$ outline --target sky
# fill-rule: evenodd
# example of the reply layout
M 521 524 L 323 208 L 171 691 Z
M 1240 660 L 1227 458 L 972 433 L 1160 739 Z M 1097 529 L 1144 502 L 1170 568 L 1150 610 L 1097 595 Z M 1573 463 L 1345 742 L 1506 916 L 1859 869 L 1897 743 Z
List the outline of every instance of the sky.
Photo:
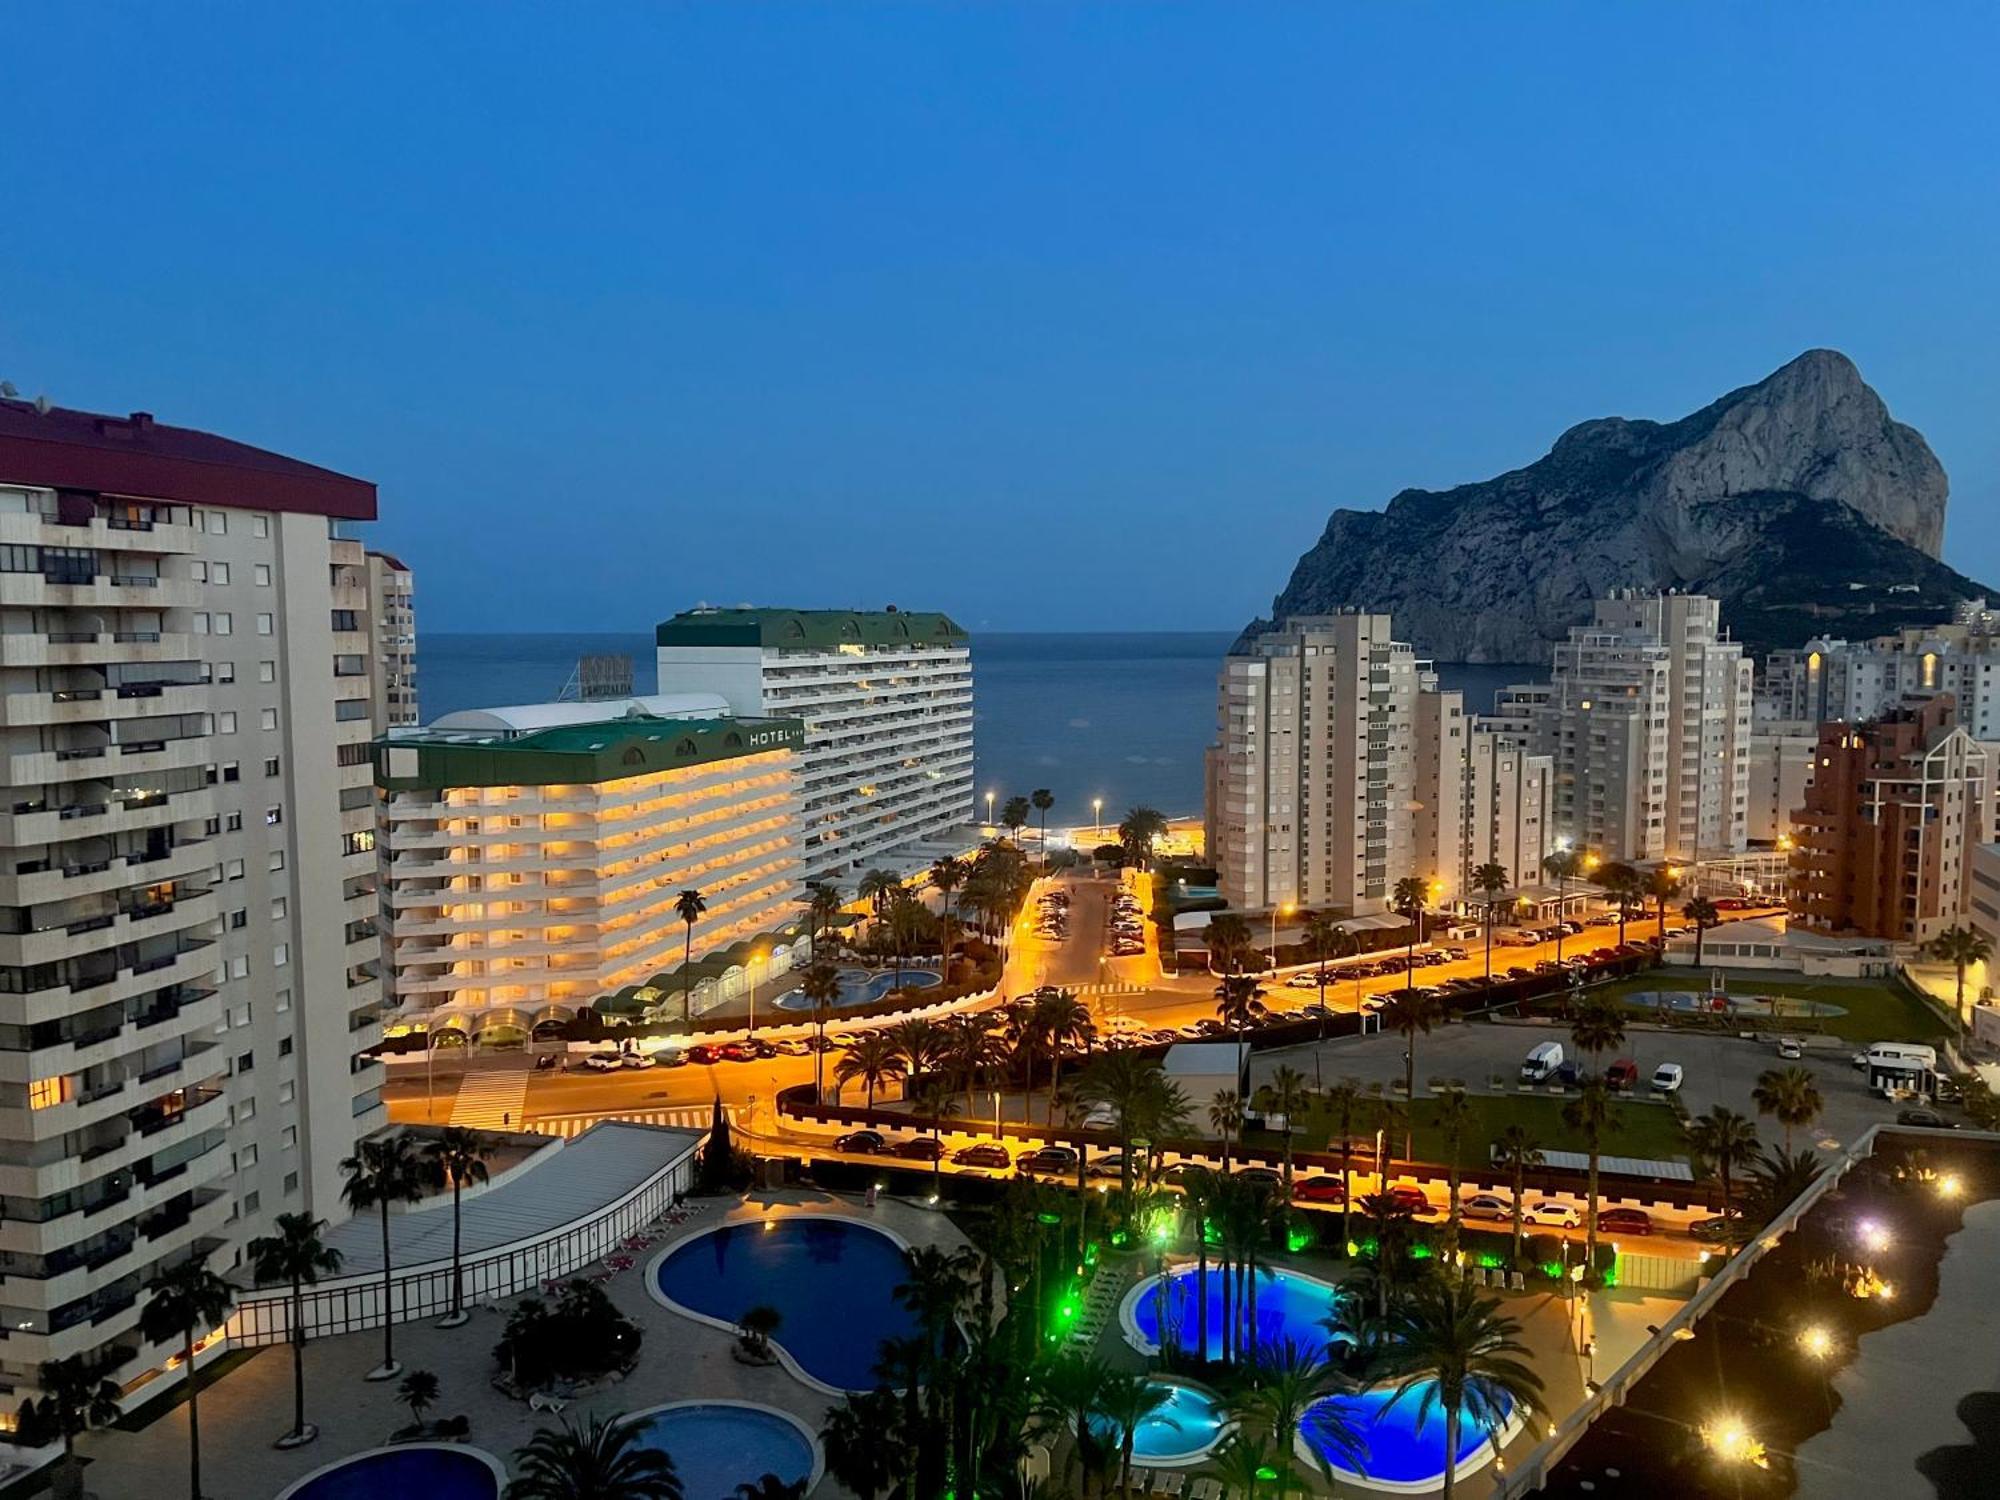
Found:
M 1603 414 L 1672 419 L 1820 344 L 1848 351 L 1897 416 L 1925 432 L 1954 482 L 1945 556 L 1973 576 L 2000 581 L 2000 139 L 1993 100 L 2000 7 L 1944 4 L 1024 4 L 41 5 L 9 14 L 0 191 L 0 378 L 69 406 L 149 411 L 377 481 L 382 515 L 370 536 L 415 566 L 423 630 L 640 630 L 695 602 L 945 608 L 975 630 L 1232 629 L 1264 610 L 1335 507 L 1377 508 L 1399 489 L 1468 482 L 1533 460 L 1570 424 Z

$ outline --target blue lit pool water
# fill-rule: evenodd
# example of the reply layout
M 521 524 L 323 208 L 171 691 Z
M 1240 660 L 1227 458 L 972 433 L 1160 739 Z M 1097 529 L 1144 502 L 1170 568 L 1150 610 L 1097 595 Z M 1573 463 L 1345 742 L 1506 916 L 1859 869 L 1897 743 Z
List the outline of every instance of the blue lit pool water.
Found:
M 686 1500 L 730 1500 L 742 1485 L 755 1485 L 768 1473 L 789 1484 L 812 1477 L 816 1458 L 811 1442 L 792 1423 L 769 1411 L 721 1404 L 680 1406 L 633 1419 L 643 1446 L 666 1451 L 673 1460 Z
M 1445 1470 L 1446 1423 L 1443 1408 L 1435 1405 L 1418 1429 L 1425 1391 L 1435 1385 L 1427 1380 L 1398 1399 L 1394 1385 L 1376 1387 L 1356 1394 L 1331 1397 L 1309 1408 L 1301 1426 L 1300 1447 L 1310 1456 L 1323 1458 L 1344 1474 L 1378 1482 L 1408 1484 L 1440 1483 Z M 1325 1439 L 1317 1417 L 1329 1407 L 1344 1412 L 1367 1446 L 1358 1463 Z M 1456 1463 L 1462 1464 L 1489 1446 L 1490 1438 L 1483 1427 L 1468 1421 L 1462 1423 Z
M 732 1225 L 696 1236 L 671 1250 L 658 1266 L 657 1287 L 671 1303 L 734 1325 L 750 1307 L 762 1304 L 777 1308 L 782 1320 L 774 1339 L 813 1379 L 840 1390 L 869 1390 L 879 1383 L 873 1372 L 881 1340 L 913 1336 L 918 1326 L 913 1315 L 894 1301 L 894 1289 L 906 1279 L 907 1258 L 897 1242 L 867 1225 L 835 1218 L 793 1217 Z
M 871 1003 L 881 999 L 895 989 L 918 989 L 937 986 L 940 976 L 934 971 L 910 968 L 902 970 L 900 976 L 893 970 L 877 973 L 857 967 L 838 969 L 837 974 L 841 991 L 831 1004 L 836 1009 Z M 784 1011 L 811 1011 L 812 1003 L 800 988 L 794 988 L 778 996 L 773 1003 L 776 1009 Z
M 502 1482 L 487 1461 L 474 1451 L 434 1447 L 411 1447 L 359 1455 L 286 1491 L 283 1500 L 380 1500 L 387 1496 L 423 1496 L 425 1500 L 498 1500 Z
M 1284 1271 L 1270 1271 L 1259 1274 L 1256 1295 L 1256 1343 L 1260 1346 L 1281 1344 L 1288 1339 L 1303 1349 L 1323 1348 L 1328 1336 L 1321 1323 L 1333 1313 L 1334 1291 L 1328 1284 Z M 1177 1333 L 1176 1344 L 1183 1351 L 1193 1351 L 1198 1345 L 1199 1319 L 1198 1268 L 1189 1264 L 1166 1273 L 1166 1325 Z M 1159 1348 L 1159 1301 L 1156 1279 L 1148 1277 L 1127 1297 L 1130 1320 L 1150 1354 Z M 1207 1275 L 1209 1298 L 1208 1358 L 1221 1358 L 1223 1327 L 1223 1275 L 1217 1266 L 1210 1264 Z
M 1216 1397 L 1204 1390 L 1177 1382 L 1159 1381 L 1169 1394 L 1167 1404 L 1141 1420 L 1134 1433 L 1134 1461 L 1157 1463 L 1169 1460 L 1191 1462 L 1207 1454 L 1216 1444 L 1230 1421 Z M 1122 1436 L 1121 1425 L 1101 1416 L 1090 1417 L 1091 1432 L 1115 1448 Z

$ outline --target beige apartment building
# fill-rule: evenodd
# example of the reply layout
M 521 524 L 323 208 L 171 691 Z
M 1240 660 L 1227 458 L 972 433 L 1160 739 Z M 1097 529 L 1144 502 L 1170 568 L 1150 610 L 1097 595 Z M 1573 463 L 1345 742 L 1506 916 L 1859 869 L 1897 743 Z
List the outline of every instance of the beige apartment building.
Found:
M 373 817 L 367 745 L 377 731 L 374 653 L 361 622 L 376 612 L 365 555 L 338 530 L 376 515 L 373 485 L 139 413 L 124 418 L 0 400 L 0 751 L 8 790 L 0 827 L 0 1275 L 0 1395 L 9 1411 L 32 1389 L 41 1362 L 81 1354 L 130 1391 L 145 1383 L 173 1350 L 147 1344 L 136 1327 L 146 1282 L 166 1265 L 195 1255 L 227 1271 L 281 1210 L 340 1218 L 338 1163 L 383 1117 L 380 1068 L 361 1055 L 381 1034 Z

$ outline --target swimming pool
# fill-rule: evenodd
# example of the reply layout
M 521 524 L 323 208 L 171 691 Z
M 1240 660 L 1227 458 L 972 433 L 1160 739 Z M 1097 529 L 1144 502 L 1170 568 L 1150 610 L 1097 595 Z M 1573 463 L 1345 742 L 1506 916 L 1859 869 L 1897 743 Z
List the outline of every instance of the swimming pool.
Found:
M 898 974 L 894 969 L 877 973 L 864 968 L 852 967 L 837 970 L 841 993 L 830 1003 L 835 1010 L 881 1000 L 894 989 L 920 989 L 936 986 L 939 982 L 938 972 L 907 967 Z M 811 1011 L 812 1003 L 800 988 L 794 988 L 778 996 L 772 1005 L 782 1011 Z
M 1294 1272 L 1270 1269 L 1259 1274 L 1257 1287 L 1255 1341 L 1259 1346 L 1279 1344 L 1288 1339 L 1302 1348 L 1321 1348 L 1329 1336 L 1320 1323 L 1332 1314 L 1336 1289 L 1322 1280 Z M 1192 1264 L 1171 1268 L 1166 1274 L 1166 1321 L 1180 1350 L 1191 1351 L 1198 1347 L 1199 1321 L 1198 1267 Z M 1146 1277 L 1126 1293 L 1119 1312 L 1128 1343 L 1143 1353 L 1156 1354 L 1159 1347 L 1159 1313 L 1158 1278 Z M 1222 1350 L 1223 1318 L 1223 1275 L 1213 1263 L 1208 1268 L 1208 1358 L 1220 1358 Z
M 1215 1395 L 1202 1388 L 1181 1380 L 1159 1379 L 1150 1383 L 1168 1390 L 1168 1403 L 1139 1422 L 1134 1434 L 1134 1461 L 1171 1467 L 1192 1464 L 1207 1456 L 1233 1424 Z M 1094 1435 L 1115 1446 L 1122 1437 L 1121 1425 L 1101 1416 L 1092 1416 L 1089 1425 Z
M 459 1444 L 408 1444 L 351 1455 L 317 1469 L 283 1491 L 278 1500 L 374 1500 L 393 1495 L 422 1495 L 427 1500 L 498 1500 L 507 1479 L 500 1462 L 482 1450 Z
M 734 1331 L 743 1313 L 759 1303 L 777 1308 L 782 1321 L 772 1341 L 795 1375 L 831 1393 L 872 1389 L 878 1382 L 873 1372 L 881 1340 L 913 1336 L 919 1327 L 913 1314 L 896 1303 L 893 1293 L 906 1276 L 906 1249 L 900 1240 L 870 1225 L 833 1215 L 797 1215 L 718 1226 L 662 1251 L 649 1270 L 646 1284 L 656 1299 L 676 1311 Z
M 687 1500 L 726 1500 L 743 1485 L 755 1486 L 765 1474 L 774 1474 L 785 1484 L 806 1480 L 808 1490 L 818 1481 L 823 1466 L 815 1439 L 803 1422 L 774 1408 L 735 1401 L 712 1400 L 677 1403 L 635 1414 L 629 1419 L 640 1431 L 639 1443 L 670 1454 Z
M 1827 1018 L 1847 1014 L 1841 1005 L 1787 996 L 1768 996 L 1752 998 L 1722 997 L 1719 1008 L 1711 994 L 1677 991 L 1648 991 L 1629 994 L 1623 1000 L 1628 1007 L 1643 1010 L 1665 1010 L 1681 1014 L 1709 1013 L 1774 1018 Z
M 1367 1488 L 1428 1490 L 1440 1484 L 1445 1470 L 1446 1419 L 1442 1407 L 1434 1408 L 1418 1427 L 1425 1390 L 1435 1389 L 1435 1382 L 1424 1381 L 1397 1400 L 1395 1385 L 1378 1386 L 1355 1394 L 1330 1397 L 1308 1409 L 1296 1442 L 1296 1451 L 1307 1461 L 1327 1460 L 1348 1483 Z M 1461 1426 L 1456 1464 L 1460 1479 L 1492 1460 L 1494 1446 L 1490 1435 L 1481 1427 L 1466 1421 Z M 1358 1465 L 1318 1429 L 1318 1416 L 1332 1407 L 1346 1414 L 1367 1446 Z M 1501 1425 L 1502 1444 L 1521 1424 L 1510 1408 Z

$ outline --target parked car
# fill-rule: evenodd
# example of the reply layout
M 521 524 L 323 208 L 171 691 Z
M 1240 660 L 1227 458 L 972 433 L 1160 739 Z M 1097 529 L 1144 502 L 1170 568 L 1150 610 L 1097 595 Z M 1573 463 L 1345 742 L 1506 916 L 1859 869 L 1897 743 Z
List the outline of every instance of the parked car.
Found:
M 1507 1199 L 1495 1194 L 1477 1194 L 1462 1200 L 1460 1209 L 1461 1218 L 1471 1221 L 1510 1221 L 1512 1216 L 1512 1203 Z
M 1296 1202 L 1339 1204 L 1345 1200 L 1345 1193 L 1338 1177 L 1316 1174 L 1295 1180 L 1293 1197 Z
M 1654 1225 L 1649 1214 L 1642 1210 L 1631 1208 L 1613 1208 L 1600 1211 L 1598 1218 L 1599 1232 L 1643 1236 L 1654 1233 Z
M 1277 1188 L 1282 1186 L 1283 1179 L 1282 1174 L 1278 1169 L 1262 1166 L 1253 1165 L 1235 1169 L 1231 1175 L 1237 1179 L 1252 1183 L 1258 1183 Z
M 712 1065 L 721 1060 L 721 1051 L 719 1047 L 707 1044 L 696 1044 L 688 1048 L 685 1055 L 689 1063 L 697 1065 Z
M 1653 1092 L 1661 1094 L 1672 1094 L 1680 1089 L 1684 1080 L 1684 1070 L 1681 1064 L 1669 1062 L 1660 1064 L 1653 1072 L 1650 1082 L 1650 1086 Z
M 1185 1188 L 1188 1182 L 1210 1172 L 1210 1170 L 1197 1162 L 1183 1161 L 1168 1165 L 1158 1175 L 1158 1182 L 1179 1189 Z
M 1932 1109 L 1917 1107 L 1899 1109 L 1896 1118 L 1896 1124 L 1908 1126 L 1939 1129 L 1957 1129 L 1957 1122 L 1951 1120 Z
M 1017 1168 L 1029 1172 L 1044 1175 L 1071 1175 L 1076 1171 L 1078 1156 L 1075 1150 L 1065 1146 L 1051 1145 L 1039 1148 L 1024 1155 L 1016 1161 Z
M 1100 1179 L 1122 1179 L 1126 1169 L 1126 1155 L 1120 1151 L 1113 1151 L 1091 1158 L 1084 1172 L 1087 1178 Z M 1133 1164 L 1133 1170 L 1137 1171 L 1138 1165 L 1136 1159 Z
M 1567 1060 L 1558 1065 L 1554 1072 L 1552 1081 L 1565 1088 L 1579 1087 L 1582 1079 L 1581 1066 L 1575 1060 Z
M 1621 1058 L 1616 1060 L 1605 1070 L 1605 1084 L 1613 1090 L 1626 1090 L 1636 1087 L 1639 1077 L 1638 1066 L 1632 1058 Z
M 874 1130 L 862 1129 L 839 1136 L 834 1143 L 834 1149 L 841 1152 L 859 1154 L 877 1154 L 883 1150 L 886 1142 L 882 1134 Z
M 1433 1211 L 1428 1197 L 1419 1189 L 1407 1185 L 1390 1187 L 1387 1194 L 1392 1202 L 1416 1216 L 1423 1216 Z
M 621 1064 L 616 1054 L 591 1054 L 583 1060 L 582 1067 L 597 1072 L 612 1072 L 619 1071 Z
M 717 1058 L 722 1061 L 735 1062 L 745 1062 L 757 1060 L 760 1054 L 756 1045 L 746 1041 L 722 1044 L 716 1051 Z
M 940 1160 L 946 1154 L 942 1142 L 931 1136 L 920 1136 L 898 1142 L 893 1148 L 892 1155 L 903 1159 L 933 1162 Z
M 1730 1216 L 1715 1216 L 1694 1221 L 1689 1227 L 1689 1233 L 1695 1239 L 1704 1243 L 1720 1244 L 1733 1242 L 1744 1237 L 1747 1229 L 1740 1215 L 1733 1212 Z
M 1524 1209 L 1524 1218 L 1526 1222 L 1545 1227 L 1573 1228 L 1581 1226 L 1582 1218 L 1580 1211 L 1572 1204 L 1564 1200 L 1543 1199 L 1527 1204 Z
M 1792 1037 L 1781 1037 L 1777 1044 L 1778 1057 L 1787 1060 L 1800 1060 L 1804 1054 L 1804 1043 L 1801 1039 Z
M 953 1162 L 960 1165 L 998 1169 L 1007 1169 L 1012 1163 L 1012 1159 L 1006 1147 L 991 1143 L 978 1143 L 962 1148 L 952 1155 Z
M 657 1064 L 655 1058 L 648 1054 L 630 1052 L 621 1054 L 618 1061 L 623 1068 L 636 1070 L 654 1068 Z
M 653 1054 L 658 1066 L 669 1069 L 685 1066 L 687 1061 L 686 1055 L 680 1049 L 664 1048 Z

